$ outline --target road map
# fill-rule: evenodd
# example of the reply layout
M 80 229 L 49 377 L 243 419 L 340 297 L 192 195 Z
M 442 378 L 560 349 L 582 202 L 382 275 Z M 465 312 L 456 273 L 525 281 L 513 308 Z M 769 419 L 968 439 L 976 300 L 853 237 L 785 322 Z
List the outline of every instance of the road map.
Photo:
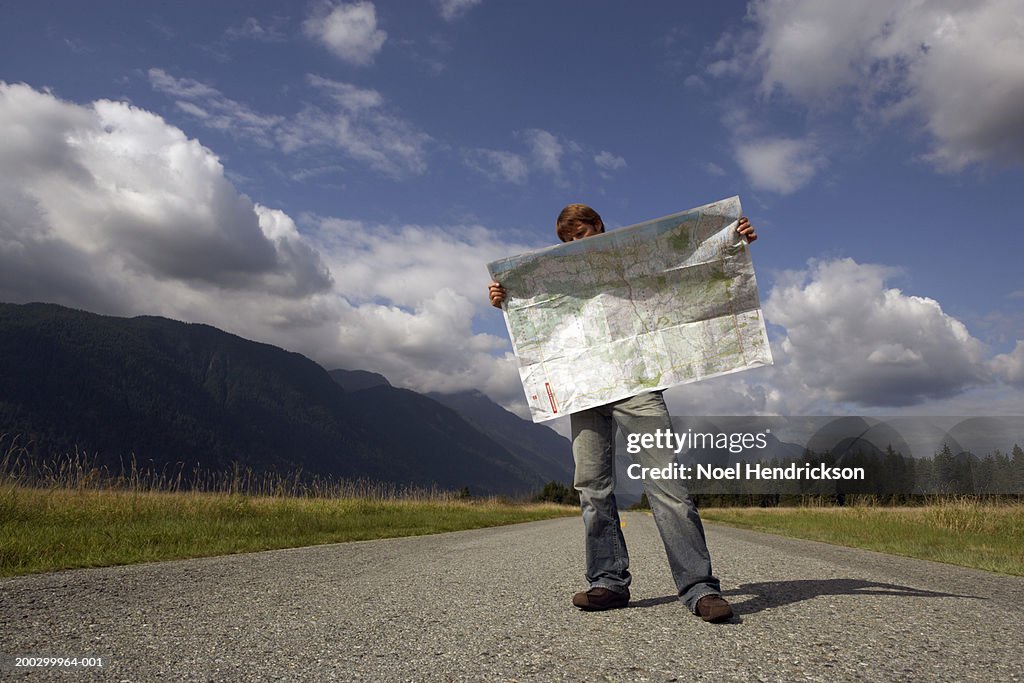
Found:
M 539 422 L 639 394 L 773 363 L 758 295 L 754 271 L 746 239 L 734 231 L 742 210 L 737 196 L 690 210 L 580 240 L 501 259 L 487 265 L 492 278 L 506 287 L 504 314 L 533 421 Z

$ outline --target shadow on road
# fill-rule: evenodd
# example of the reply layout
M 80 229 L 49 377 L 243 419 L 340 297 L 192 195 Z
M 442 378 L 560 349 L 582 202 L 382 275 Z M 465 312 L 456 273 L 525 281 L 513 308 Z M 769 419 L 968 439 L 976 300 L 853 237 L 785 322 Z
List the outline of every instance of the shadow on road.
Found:
M 871 595 L 901 597 L 952 597 L 970 599 L 986 599 L 979 596 L 953 594 L 919 589 L 899 585 L 852 579 L 829 579 L 825 580 L 801 580 L 748 583 L 723 592 L 723 596 L 754 596 L 742 601 L 729 599 L 737 616 L 750 614 L 827 595 Z M 677 602 L 677 595 L 637 600 L 630 603 L 630 608 L 650 607 Z
M 743 602 L 730 601 L 737 615 L 749 614 L 827 595 L 868 595 L 902 597 L 953 597 L 969 599 L 985 599 L 979 596 L 953 594 L 919 589 L 899 585 L 852 579 L 830 579 L 826 580 L 802 580 L 749 583 L 722 592 L 726 596 L 754 595 Z

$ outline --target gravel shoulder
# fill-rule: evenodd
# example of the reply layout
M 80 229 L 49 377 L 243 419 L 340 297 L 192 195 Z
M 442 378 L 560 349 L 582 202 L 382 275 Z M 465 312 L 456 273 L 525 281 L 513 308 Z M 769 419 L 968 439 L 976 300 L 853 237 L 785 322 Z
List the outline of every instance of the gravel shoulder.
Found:
M 709 524 L 706 529 L 715 569 L 738 615 L 731 624 L 709 625 L 690 614 L 677 599 L 653 518 L 641 512 L 623 515 L 634 578 L 630 608 L 601 613 L 583 613 L 570 606 L 572 593 L 583 588 L 582 521 L 570 518 L 412 538 L 390 539 L 122 567 L 70 571 L 0 580 L 0 653 L 8 667 L 13 656 L 104 656 L 103 669 L 0 670 L 0 678 L 44 680 L 183 681 L 287 680 L 504 681 L 1024 681 L 1024 579 Z

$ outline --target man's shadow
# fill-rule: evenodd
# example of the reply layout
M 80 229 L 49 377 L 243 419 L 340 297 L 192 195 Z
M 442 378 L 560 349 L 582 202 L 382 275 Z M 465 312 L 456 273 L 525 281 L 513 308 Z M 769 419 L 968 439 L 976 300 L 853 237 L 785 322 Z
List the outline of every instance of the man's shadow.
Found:
M 748 583 L 722 592 L 724 596 L 752 596 L 740 602 L 730 601 L 736 616 L 740 616 L 828 595 L 871 595 L 901 597 L 952 597 L 970 599 L 986 599 L 979 596 L 953 594 L 913 588 L 899 585 L 852 579 L 828 579 L 824 580 L 800 580 Z M 674 602 L 679 599 L 674 595 L 662 597 L 644 599 L 630 602 L 630 607 L 650 607 Z

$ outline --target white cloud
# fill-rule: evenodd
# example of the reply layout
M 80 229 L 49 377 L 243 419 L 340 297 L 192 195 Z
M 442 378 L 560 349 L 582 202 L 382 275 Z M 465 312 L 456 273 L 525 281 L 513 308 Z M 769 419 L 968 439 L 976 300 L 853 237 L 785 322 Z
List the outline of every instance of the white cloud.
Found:
M 610 152 L 603 150 L 594 157 L 594 162 L 600 167 L 609 171 L 618 170 L 627 166 L 625 159 L 623 157 L 615 155 Z
M 25 85 L 1 85 L 0 120 L 5 129 L 22 131 L 20 142 L 0 144 L 0 157 L 3 161 L 5 256 L 12 261 L 18 253 L 46 263 L 46 250 L 53 246 L 55 256 L 104 266 L 94 271 L 115 296 L 124 286 L 108 281 L 128 273 L 151 281 L 176 280 L 197 288 L 246 289 L 258 285 L 283 297 L 300 296 L 326 289 L 331 283 L 316 254 L 288 235 L 267 236 L 261 228 L 255 204 L 237 193 L 224 177 L 222 166 L 213 154 L 153 114 L 121 103 L 102 100 L 87 108 L 69 104 Z M 33 285 L 7 277 L 5 291 L 14 294 Z M 42 273 L 53 273 L 60 266 L 55 262 Z M 21 270 L 8 261 L 7 269 Z
M 472 168 L 480 172 L 492 180 L 503 180 L 510 183 L 521 184 L 527 180 L 529 173 L 528 163 L 521 155 L 506 151 L 479 148 L 465 154 L 466 163 Z
M 362 89 L 347 83 L 335 81 L 314 75 L 309 75 L 306 80 L 313 86 L 320 89 L 327 94 L 346 110 L 352 112 L 359 112 L 380 107 L 383 103 L 383 98 L 378 91 L 369 89 Z
M 172 76 L 162 69 L 152 68 L 148 72 L 148 77 L 153 88 L 172 96 L 188 100 L 197 99 L 223 99 L 222 93 L 217 89 L 193 79 L 180 79 Z
M 515 132 L 515 137 L 524 145 L 521 152 L 480 148 L 462 151 L 463 163 L 493 180 L 503 180 L 521 185 L 532 175 L 548 175 L 559 185 L 567 185 L 566 176 L 577 178 L 593 168 L 588 161 L 597 166 L 602 177 L 608 177 L 608 171 L 626 167 L 626 160 L 609 152 L 589 149 L 574 141 L 542 129 L 528 129 Z
M 842 1 L 794 0 L 783 2 L 754 2 L 750 8 L 758 33 L 753 59 L 760 71 L 762 92 L 780 91 L 815 109 L 833 108 L 849 97 L 860 103 L 863 113 L 883 121 L 907 115 L 923 122 L 933 141 L 928 158 L 941 170 L 958 170 L 977 162 L 1024 162 L 1024 37 L 1019 18 L 1024 10 L 1020 0 L 988 0 L 966 3 L 952 3 L 939 0 L 851 3 Z
M 414 389 L 452 390 L 476 385 L 487 387 L 488 393 L 506 403 L 523 402 L 515 364 L 511 359 L 495 360 L 490 353 L 507 345 L 505 338 L 471 332 L 470 325 L 475 314 L 500 317 L 500 312 L 490 307 L 486 299 L 487 261 L 531 249 L 538 245 L 512 244 L 499 240 L 496 233 L 479 226 L 440 227 L 416 225 L 371 225 L 357 221 L 317 217 L 310 219 L 309 239 L 326 258 L 339 289 L 359 313 L 359 326 L 344 328 L 336 353 L 338 365 L 376 370 Z
M 443 18 L 447 21 L 452 21 L 462 16 L 472 8 L 480 4 L 483 0 L 436 0 L 436 3 Z
M 772 368 L 762 368 L 738 374 L 726 375 L 668 389 L 664 395 L 671 414 L 693 416 L 798 414 L 809 409 L 806 404 L 796 404 L 789 395 L 784 395 L 768 381 L 774 374 Z M 811 408 L 810 413 L 821 413 L 820 409 Z
M 265 26 L 257 18 L 249 17 L 239 25 L 230 27 L 226 32 L 225 36 L 231 40 L 239 40 L 246 39 L 269 43 L 286 41 L 286 37 L 282 30 L 284 19 L 276 18 L 269 24 Z
M 151 85 L 157 90 L 177 98 L 176 106 L 205 126 L 269 147 L 274 146 L 287 154 L 302 150 L 313 153 L 325 149 L 338 150 L 382 173 L 396 177 L 408 173 L 418 174 L 427 170 L 426 149 L 431 137 L 388 109 L 382 95 L 377 91 L 313 75 L 307 75 L 307 84 L 332 103 L 329 107 L 306 104 L 301 111 L 290 117 L 263 115 L 229 98 L 212 86 L 188 78 L 176 78 L 155 67 L 148 72 Z
M 999 355 L 994 358 L 992 364 L 993 370 L 997 376 L 1009 383 L 1024 387 L 1024 341 L 1018 341 L 1015 347 L 1011 352 Z
M 946 314 L 934 299 L 906 294 L 885 284 L 900 271 L 892 268 L 845 259 L 810 262 L 807 270 L 783 273 L 762 303 L 767 323 L 780 333 L 772 335 L 774 365 L 671 389 L 665 394 L 674 415 L 732 415 L 931 414 L 936 415 L 1017 414 L 1022 397 L 1018 390 L 995 383 L 995 376 L 1024 389 L 1024 341 L 1013 352 L 989 358 L 985 346 L 958 320 Z
M 524 244 L 511 244 L 498 240 L 493 232 L 479 226 L 465 226 L 442 229 L 432 226 L 410 225 L 371 225 L 356 221 L 322 217 L 310 217 L 309 238 L 327 258 L 339 288 L 353 303 L 367 302 L 382 297 L 402 308 L 413 308 L 422 301 L 424 291 L 446 289 L 469 301 L 486 303 L 486 286 L 489 281 L 485 266 L 488 261 L 532 248 Z
M 242 104 L 227 97 L 214 87 L 189 78 L 176 78 L 160 68 L 151 68 L 147 74 L 152 88 L 177 99 L 175 103 L 179 109 L 196 118 L 205 126 L 239 138 L 253 141 L 265 147 L 273 146 L 275 130 L 284 122 L 283 117 L 261 114 Z
M 789 194 L 806 185 L 825 164 L 825 159 L 812 141 L 787 138 L 760 138 L 735 143 L 736 160 L 754 187 L 784 194 Z
M 556 136 L 550 132 L 538 129 L 530 129 L 523 132 L 523 136 L 527 143 L 534 163 L 541 169 L 555 176 L 560 176 L 562 171 L 561 162 L 565 149 Z
M 684 86 L 691 88 L 698 89 L 702 89 L 706 88 L 706 84 L 704 80 L 699 75 L 695 74 L 690 74 L 684 81 Z
M 325 218 L 311 219 L 310 229 L 301 231 L 286 212 L 256 204 L 233 188 L 215 154 L 156 115 L 125 104 L 102 100 L 83 107 L 26 86 L 0 84 L 0 126 L 11 134 L 0 137 L 0 301 L 48 301 L 113 315 L 153 314 L 214 325 L 240 335 L 304 353 L 328 367 L 362 368 L 382 372 L 398 385 L 424 390 L 482 389 L 506 403 L 522 402 L 514 360 L 492 356 L 507 344 L 504 338 L 472 331 L 474 315 L 501 316 L 486 301 L 486 261 L 537 245 L 508 244 L 484 227 L 376 226 Z
M 387 37 L 387 33 L 377 28 L 376 8 L 372 2 L 361 1 L 349 4 L 343 3 L 334 4 L 330 3 L 321 4 L 312 15 L 303 24 L 304 33 L 322 44 L 335 55 L 345 61 L 357 65 L 370 64 L 381 49 Z
M 814 394 L 836 403 L 849 403 L 864 406 L 903 406 L 951 396 L 989 380 L 984 345 L 971 335 L 961 322 L 946 314 L 934 299 L 908 295 L 884 284 L 894 272 L 884 267 L 844 259 L 811 263 L 809 271 L 787 274 L 772 290 L 764 306 L 767 321 L 785 328 L 785 335 L 777 346 L 778 376 L 791 389 Z
M 719 177 L 725 176 L 727 174 L 725 170 L 719 165 L 713 162 L 705 162 L 703 166 L 704 171 L 711 175 Z
M 332 99 L 339 106 L 331 110 L 308 105 L 278 133 L 282 151 L 289 152 L 329 145 L 339 148 L 352 157 L 385 174 L 397 176 L 407 173 L 422 174 L 427 168 L 426 147 L 432 138 L 411 124 L 383 107 L 383 98 L 377 91 L 364 89 L 310 74 L 308 83 Z
M 766 94 L 779 87 L 806 103 L 817 103 L 843 88 L 856 86 L 863 76 L 862 69 L 871 58 L 871 39 L 880 33 L 885 23 L 897 13 L 898 2 L 873 3 L 808 2 L 798 0 L 783 3 L 758 2 L 751 5 L 752 15 L 759 25 L 761 33 L 754 55 L 762 68 L 761 87 Z

